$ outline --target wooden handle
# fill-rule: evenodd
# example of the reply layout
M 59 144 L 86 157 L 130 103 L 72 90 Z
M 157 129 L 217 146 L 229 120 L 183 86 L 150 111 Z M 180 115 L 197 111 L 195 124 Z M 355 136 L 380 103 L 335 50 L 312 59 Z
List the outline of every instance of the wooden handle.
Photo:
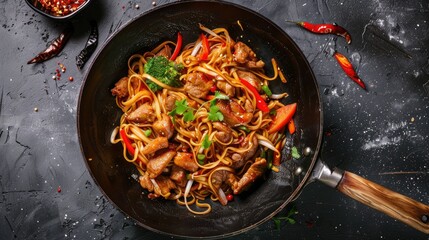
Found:
M 429 206 L 425 205 L 410 198 L 390 190 L 363 178 L 355 174 L 345 171 L 342 179 L 337 187 L 339 191 L 364 204 L 380 211 L 414 228 L 427 234 L 429 234 Z

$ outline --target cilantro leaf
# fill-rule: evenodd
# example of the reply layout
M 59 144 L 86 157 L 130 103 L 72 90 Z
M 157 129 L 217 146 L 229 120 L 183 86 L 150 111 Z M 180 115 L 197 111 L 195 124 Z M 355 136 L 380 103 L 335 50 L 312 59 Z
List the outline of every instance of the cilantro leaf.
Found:
M 214 93 L 215 98 L 213 99 L 225 100 L 229 100 L 229 97 L 227 95 L 223 94 L 219 91 L 215 91 L 215 95 Z
M 208 149 L 210 146 L 212 142 L 211 140 L 210 142 L 208 135 L 205 135 L 205 136 L 202 143 L 202 148 L 204 149 Z
M 208 119 L 212 121 L 223 121 L 224 117 L 222 113 L 219 111 L 219 107 L 215 105 L 214 105 L 210 106 L 210 107 L 208 115 Z
M 292 157 L 296 159 L 299 159 L 301 157 L 296 147 L 294 147 L 296 146 L 292 147 L 291 152 Z
M 180 101 L 176 101 L 175 103 L 175 107 L 176 106 L 174 110 L 176 114 L 181 115 L 185 113 L 186 110 L 187 112 L 188 107 L 188 103 L 186 98 Z
M 193 113 L 192 109 L 187 109 L 185 113 L 183 114 L 183 118 L 185 122 L 193 121 L 195 119 L 195 115 Z

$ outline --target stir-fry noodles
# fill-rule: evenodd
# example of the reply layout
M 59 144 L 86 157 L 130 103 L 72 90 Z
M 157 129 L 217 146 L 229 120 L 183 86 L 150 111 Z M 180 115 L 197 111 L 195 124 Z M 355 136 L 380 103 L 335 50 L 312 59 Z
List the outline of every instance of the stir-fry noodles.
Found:
M 246 43 L 232 39 L 227 30 L 223 28 L 209 29 L 199 24 L 202 33 L 196 41 L 182 47 L 182 36 L 178 33 L 177 42 L 168 41 L 164 42 L 151 51 L 131 56 L 128 62 L 128 74 L 117 82 L 111 91 L 116 98 L 116 102 L 123 112 L 119 126 L 112 132 L 111 143 L 122 143 L 124 158 L 135 165 L 139 172 L 139 181 L 142 187 L 149 192 L 148 198 L 162 197 L 186 206 L 194 214 L 204 214 L 210 212 L 211 206 L 207 198 L 225 205 L 235 196 L 245 190 L 268 170 L 278 171 L 281 150 L 285 143 L 286 135 L 282 130 L 291 122 L 297 104 L 285 105 L 279 101 L 288 94 L 273 94 L 268 86 L 270 81 L 277 80 L 286 81 L 275 60 L 271 59 L 272 76 L 267 76 L 264 69 L 268 64 L 264 63 Z M 274 162 L 265 156 L 268 151 L 272 152 Z

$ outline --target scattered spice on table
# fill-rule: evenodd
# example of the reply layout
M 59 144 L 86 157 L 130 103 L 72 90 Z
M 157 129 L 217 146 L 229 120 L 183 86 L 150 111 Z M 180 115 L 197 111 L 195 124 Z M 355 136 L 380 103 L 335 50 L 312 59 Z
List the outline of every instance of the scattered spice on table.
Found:
M 82 6 L 86 1 L 87 0 L 38 0 L 37 2 L 41 5 L 42 9 L 43 10 L 48 13 L 55 16 L 65 16 L 70 14 L 74 12 Z
M 338 52 L 335 52 L 334 55 L 333 55 L 338 62 L 341 67 L 348 77 L 354 81 L 356 83 L 362 88 L 366 91 L 366 87 L 364 83 L 357 74 L 351 63 L 345 56 Z
M 98 29 L 97 24 L 95 20 L 91 20 L 93 21 L 90 21 L 91 29 L 90 34 L 84 48 L 76 57 L 76 64 L 79 69 L 82 69 L 87 61 L 88 61 L 90 57 L 95 51 L 98 44 Z
M 62 50 L 67 42 L 70 38 L 73 32 L 73 27 L 70 23 L 70 25 L 67 25 L 67 26 L 59 36 L 51 42 L 47 48 L 41 52 L 35 57 L 27 62 L 27 64 L 40 63 L 50 59 L 55 56 L 59 54 Z
M 322 24 L 317 24 L 306 22 L 293 22 L 307 30 L 314 33 L 321 34 L 335 34 L 344 38 L 348 44 L 351 44 L 351 36 L 346 29 L 342 27 L 335 23 L 331 24 L 324 23 Z

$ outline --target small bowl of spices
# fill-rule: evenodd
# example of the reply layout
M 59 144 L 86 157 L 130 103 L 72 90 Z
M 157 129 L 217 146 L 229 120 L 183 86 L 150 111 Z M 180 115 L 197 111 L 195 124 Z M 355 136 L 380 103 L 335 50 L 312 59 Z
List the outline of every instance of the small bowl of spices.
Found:
M 32 9 L 41 14 L 52 19 L 62 20 L 63 19 L 68 19 L 76 15 L 84 9 L 88 5 L 91 0 L 26 0 L 27 3 Z

